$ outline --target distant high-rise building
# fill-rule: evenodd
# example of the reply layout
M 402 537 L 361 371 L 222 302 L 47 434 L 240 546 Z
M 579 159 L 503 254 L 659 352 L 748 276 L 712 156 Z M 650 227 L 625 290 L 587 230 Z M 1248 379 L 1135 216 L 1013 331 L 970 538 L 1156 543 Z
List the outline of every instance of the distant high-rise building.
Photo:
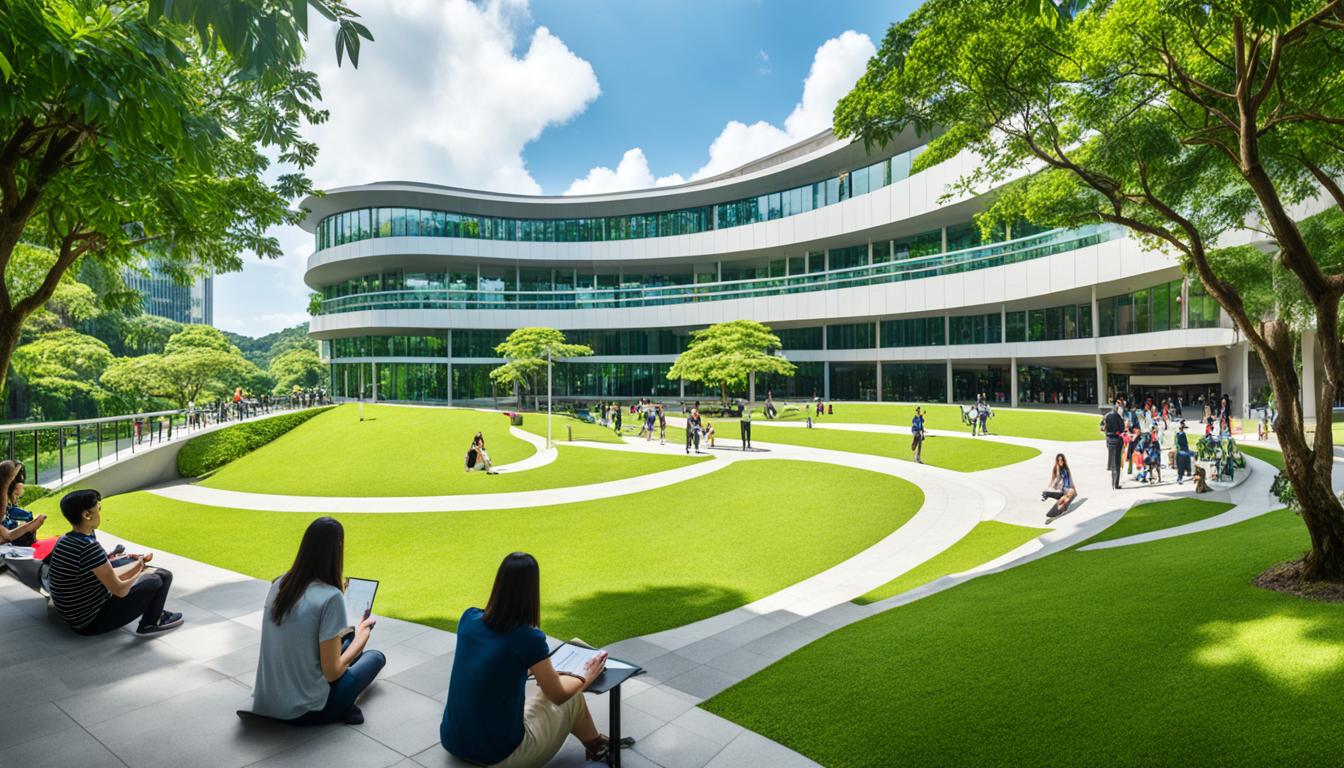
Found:
M 213 324 L 213 276 L 204 276 L 187 285 L 179 284 L 170 276 L 162 272 L 151 262 L 148 274 L 126 269 L 123 276 L 126 286 L 140 293 L 143 299 L 143 309 L 145 313 L 166 318 L 182 324 Z

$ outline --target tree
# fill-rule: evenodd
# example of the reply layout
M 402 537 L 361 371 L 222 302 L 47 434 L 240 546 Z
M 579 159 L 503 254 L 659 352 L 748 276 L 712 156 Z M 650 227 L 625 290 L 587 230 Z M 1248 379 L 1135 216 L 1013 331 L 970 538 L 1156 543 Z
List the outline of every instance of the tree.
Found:
M 183 329 L 181 324 L 167 318 L 146 314 L 142 314 L 126 320 L 123 325 L 121 336 L 124 347 L 141 354 L 162 351 L 171 337 Z
M 36 416 L 58 420 L 96 415 L 99 404 L 106 392 L 97 384 L 99 378 L 114 360 L 106 344 L 95 338 L 70 329 L 62 329 L 44 334 L 17 349 L 14 358 L 14 371 L 26 381 Z
M 321 382 L 325 368 L 316 352 L 306 348 L 292 348 L 272 359 L 269 368 L 269 373 L 274 382 L 274 391 L 278 393 L 291 391 L 294 386 L 306 389 L 316 388 Z
M 97 0 L 10 0 L 0 6 L 0 270 L 0 385 L 4 380 L 25 319 L 47 303 L 66 274 L 83 258 L 115 267 L 139 260 L 143 243 L 159 243 L 164 267 L 173 272 L 238 270 L 244 251 L 274 259 L 282 250 L 267 228 L 300 221 L 305 213 L 289 209 L 288 201 L 312 191 L 303 170 L 314 162 L 318 147 L 300 137 L 300 127 L 325 121 L 316 75 L 301 68 L 310 7 L 337 24 L 336 48 L 339 63 L 347 53 L 356 66 L 361 38 L 373 39 L 342 0 L 130 0 L 113 4 Z M 50 247 L 49 256 L 29 291 L 11 291 L 10 267 L 21 240 Z M 272 157 L 285 168 L 271 170 Z
M 980 156 L 981 167 L 948 191 L 953 194 L 1012 179 L 999 193 L 981 226 L 1021 215 L 1038 224 L 1064 226 L 1107 221 L 1126 227 L 1148 246 L 1172 251 L 1226 311 L 1262 361 L 1280 409 L 1278 439 L 1313 547 L 1301 564 L 1307 578 L 1344 580 L 1344 509 L 1332 488 L 1332 406 L 1344 385 L 1344 348 L 1341 344 L 1340 300 L 1344 293 L 1344 195 L 1337 180 L 1344 174 L 1344 8 L 1340 0 L 1280 0 L 1270 3 L 1122 0 L 1056 5 L 1046 0 L 931 0 L 892 28 L 855 89 L 836 106 L 836 131 L 877 144 L 912 126 L 920 132 L 940 131 L 915 165 L 918 171 L 967 150 Z M 1325 381 L 1319 392 L 1315 437 L 1306 436 L 1295 355 L 1297 327 L 1315 325 L 1324 362 Z M 1249 228 L 1262 232 L 1272 240 L 1271 248 L 1217 247 L 1221 234 Z M 1303 221 L 1296 206 L 1324 207 L 1327 212 Z
M 212 397 L 228 396 L 236 386 L 251 390 L 258 387 L 269 388 L 269 381 L 256 366 L 244 358 L 238 348 L 229 343 L 220 331 L 207 326 L 192 325 L 173 335 L 166 344 L 163 353 L 119 360 L 103 377 L 104 385 L 129 401 L 143 401 L 152 398 L 165 398 L 181 408 L 193 402 L 200 403 Z
M 796 371 L 796 366 L 784 358 L 771 354 L 770 350 L 781 348 L 781 340 L 764 324 L 747 319 L 716 324 L 704 329 L 692 331 L 692 338 L 687 349 L 679 355 L 667 375 L 669 380 L 683 379 L 719 387 L 722 401 L 726 404 L 728 400 L 728 387 L 744 387 L 752 373 L 769 373 L 791 377 Z
M 539 401 L 541 390 L 540 379 L 546 372 L 548 361 L 548 350 L 552 363 L 568 358 L 593 355 L 593 350 L 585 345 L 567 343 L 563 332 L 552 328 L 536 327 L 524 327 L 514 331 L 494 350 L 507 361 L 490 372 L 490 379 L 497 384 L 511 386 L 516 383 L 534 394 L 534 408 L 540 409 Z

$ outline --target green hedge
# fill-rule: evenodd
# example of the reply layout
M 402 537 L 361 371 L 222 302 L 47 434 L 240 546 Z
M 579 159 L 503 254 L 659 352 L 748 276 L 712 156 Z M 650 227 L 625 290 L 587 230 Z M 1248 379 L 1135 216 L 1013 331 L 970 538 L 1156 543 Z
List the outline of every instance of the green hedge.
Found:
M 181 448 L 177 460 L 177 470 L 182 477 L 199 477 L 241 457 L 246 454 L 272 441 L 315 416 L 329 409 L 329 407 L 291 413 L 240 424 L 211 432 L 191 439 Z

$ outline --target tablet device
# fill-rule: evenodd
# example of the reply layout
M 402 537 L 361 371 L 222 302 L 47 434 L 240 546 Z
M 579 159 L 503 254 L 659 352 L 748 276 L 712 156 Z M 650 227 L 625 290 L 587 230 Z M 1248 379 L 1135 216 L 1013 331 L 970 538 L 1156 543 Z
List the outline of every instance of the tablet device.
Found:
M 378 586 L 379 581 L 350 577 L 348 581 L 345 597 L 347 613 L 347 620 L 352 624 L 357 625 L 370 615 Z

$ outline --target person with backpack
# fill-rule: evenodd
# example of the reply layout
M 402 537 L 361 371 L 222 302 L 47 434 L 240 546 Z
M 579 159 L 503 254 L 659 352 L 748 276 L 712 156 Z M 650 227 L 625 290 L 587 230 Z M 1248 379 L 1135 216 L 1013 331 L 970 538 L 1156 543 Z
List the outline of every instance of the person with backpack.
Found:
M 913 453 L 915 463 L 922 463 L 922 444 L 925 438 L 925 420 L 921 408 L 916 407 L 915 414 L 912 420 L 911 430 L 912 434 L 912 440 L 911 449 Z

